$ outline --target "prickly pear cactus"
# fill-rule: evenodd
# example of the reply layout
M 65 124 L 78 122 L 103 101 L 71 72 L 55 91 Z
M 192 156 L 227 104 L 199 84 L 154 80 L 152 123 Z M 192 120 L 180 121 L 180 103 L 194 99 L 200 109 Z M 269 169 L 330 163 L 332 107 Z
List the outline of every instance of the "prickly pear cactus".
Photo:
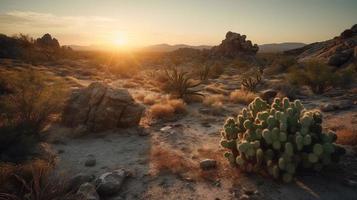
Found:
M 271 105 L 259 98 L 257 98 L 239 113 L 236 119 L 232 118 L 228 118 L 225 123 L 221 132 L 222 140 L 221 138 L 220 145 L 228 150 L 224 155 L 230 163 L 237 165 L 241 169 L 248 172 L 266 172 L 276 179 L 280 179 L 286 182 L 292 182 L 297 170 L 304 169 L 310 169 L 318 171 L 332 162 L 338 162 L 340 155 L 344 154 L 344 149 L 334 143 L 338 137 L 333 131 L 323 132 L 321 124 L 322 122 L 322 114 L 318 111 L 307 111 L 298 99 L 291 103 L 288 98 L 275 98 Z

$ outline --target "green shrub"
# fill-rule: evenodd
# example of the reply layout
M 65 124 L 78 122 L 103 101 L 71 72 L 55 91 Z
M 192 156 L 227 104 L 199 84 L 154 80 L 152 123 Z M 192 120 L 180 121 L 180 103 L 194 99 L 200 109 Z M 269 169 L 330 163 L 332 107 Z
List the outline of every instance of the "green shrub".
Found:
M 303 67 L 299 68 L 295 67 L 295 68 L 291 70 L 287 77 L 287 79 L 291 84 L 296 85 L 306 85 L 310 87 L 312 91 L 316 94 L 321 94 L 325 92 L 329 89 L 336 86 L 338 83 L 338 76 L 335 72 L 334 74 L 333 68 L 325 64 L 318 62 L 314 61 L 310 61 L 312 62 L 305 63 Z
M 32 71 L 34 70 L 25 70 L 10 74 L 2 75 L 0 76 L 6 76 L 6 82 L 12 92 L 6 95 L 1 96 L 0 101 L 0 106 L 1 110 L 0 117 L 0 160 L 7 161 L 19 161 L 25 158 L 27 153 L 43 138 L 41 132 L 48 123 L 52 114 L 60 112 L 66 92 L 63 83 L 43 73 Z
M 237 119 L 232 118 L 228 118 L 225 123 L 221 132 L 222 138 L 220 142 L 221 146 L 229 150 L 224 155 L 232 164 L 237 165 L 241 169 L 248 172 L 266 172 L 276 179 L 281 179 L 286 182 L 291 182 L 298 169 L 312 169 L 318 171 L 332 162 L 337 162 L 340 155 L 344 153 L 344 149 L 334 144 L 337 138 L 334 132 L 324 132 L 321 125 L 322 121 L 321 113 L 317 111 L 307 111 L 298 99 L 291 103 L 288 98 L 275 98 L 271 105 L 257 97 L 248 107 L 243 109 L 237 117 Z

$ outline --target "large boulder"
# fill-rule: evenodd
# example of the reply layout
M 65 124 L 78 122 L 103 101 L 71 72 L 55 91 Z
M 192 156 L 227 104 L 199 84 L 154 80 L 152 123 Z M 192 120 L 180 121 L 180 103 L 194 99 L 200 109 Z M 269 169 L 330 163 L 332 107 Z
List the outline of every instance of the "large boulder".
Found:
M 58 41 L 56 38 L 51 38 L 53 37 L 49 34 L 48 33 L 44 34 L 40 39 L 39 37 L 36 41 L 36 44 L 43 47 L 52 48 L 59 48 L 60 46 L 59 42 Z
M 126 89 L 122 89 L 114 88 L 103 83 L 96 82 L 91 84 L 86 88 L 81 89 L 73 93 L 68 102 L 64 110 L 63 119 L 64 124 L 71 127 L 86 126 L 89 131 L 98 132 L 112 129 L 129 127 L 138 125 L 145 107 L 135 102 L 135 101 Z

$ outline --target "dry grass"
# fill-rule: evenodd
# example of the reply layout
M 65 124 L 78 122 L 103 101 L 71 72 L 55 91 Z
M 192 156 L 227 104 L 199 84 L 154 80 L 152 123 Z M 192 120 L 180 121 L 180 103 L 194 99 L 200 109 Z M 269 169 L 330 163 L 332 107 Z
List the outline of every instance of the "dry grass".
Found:
M 154 148 L 153 147 L 150 156 L 151 169 L 150 170 L 153 175 L 156 175 L 160 173 L 171 173 L 179 176 L 185 178 L 189 178 L 194 181 L 207 181 L 214 182 L 218 179 L 230 179 L 234 181 L 238 181 L 240 176 L 240 172 L 237 168 L 230 166 L 229 162 L 223 157 L 223 152 L 219 150 L 216 150 L 205 148 L 198 149 L 197 157 L 204 159 L 205 158 L 209 158 L 213 159 L 217 161 L 217 169 L 205 170 L 200 169 L 198 160 L 192 160 L 191 158 L 180 151 L 173 149 L 169 147 L 162 146 L 158 146 Z
M 214 95 L 206 96 L 203 101 L 203 104 L 210 107 L 216 108 L 220 108 L 222 107 L 224 102 L 225 102 L 225 96 L 220 94 L 216 95 Z
M 25 199 L 28 200 L 46 200 L 69 199 L 74 199 L 73 191 L 68 191 L 68 183 L 63 176 L 55 175 L 52 173 L 54 166 L 53 161 L 35 160 L 28 163 L 22 165 L 0 164 L 0 199 L 17 200 Z
M 342 129 L 338 130 L 336 134 L 338 135 L 336 143 L 344 145 L 353 145 L 351 146 L 357 145 L 357 132 L 349 129 Z
M 199 168 L 197 164 L 196 164 L 186 156 L 180 152 L 168 147 L 158 146 L 154 148 L 152 148 L 150 156 L 151 170 L 152 174 L 157 174 L 161 172 L 167 172 L 182 176 L 188 176 L 193 173 L 200 170 L 199 169 Z
M 143 103 L 147 105 L 152 105 L 156 103 L 160 98 L 158 95 L 153 94 L 149 94 L 145 96 L 143 100 Z
M 150 111 L 152 117 L 157 118 L 170 118 L 174 116 L 176 114 L 178 114 L 186 112 L 186 105 L 183 100 L 179 99 L 166 99 L 159 103 L 157 103 L 151 106 Z
M 232 101 L 234 103 L 239 103 L 247 105 L 257 97 L 254 93 L 246 91 L 240 90 L 236 90 L 230 93 L 230 101 Z

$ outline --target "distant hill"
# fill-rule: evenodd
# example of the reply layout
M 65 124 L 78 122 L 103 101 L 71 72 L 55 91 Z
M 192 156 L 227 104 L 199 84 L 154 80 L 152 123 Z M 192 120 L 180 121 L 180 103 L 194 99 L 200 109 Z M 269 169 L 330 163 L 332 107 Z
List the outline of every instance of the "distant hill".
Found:
M 155 44 L 157 45 L 153 45 L 147 46 L 139 50 L 147 51 L 164 52 L 169 52 L 184 48 L 197 49 L 201 50 L 204 49 L 209 49 L 213 46 L 203 45 L 195 46 L 183 44 L 169 45 L 171 44 Z
M 306 45 L 307 44 L 302 43 L 292 42 L 286 42 L 282 43 L 275 43 L 259 45 L 259 52 L 262 53 L 280 52 L 287 51 L 293 49 L 301 48 L 302 47 Z

